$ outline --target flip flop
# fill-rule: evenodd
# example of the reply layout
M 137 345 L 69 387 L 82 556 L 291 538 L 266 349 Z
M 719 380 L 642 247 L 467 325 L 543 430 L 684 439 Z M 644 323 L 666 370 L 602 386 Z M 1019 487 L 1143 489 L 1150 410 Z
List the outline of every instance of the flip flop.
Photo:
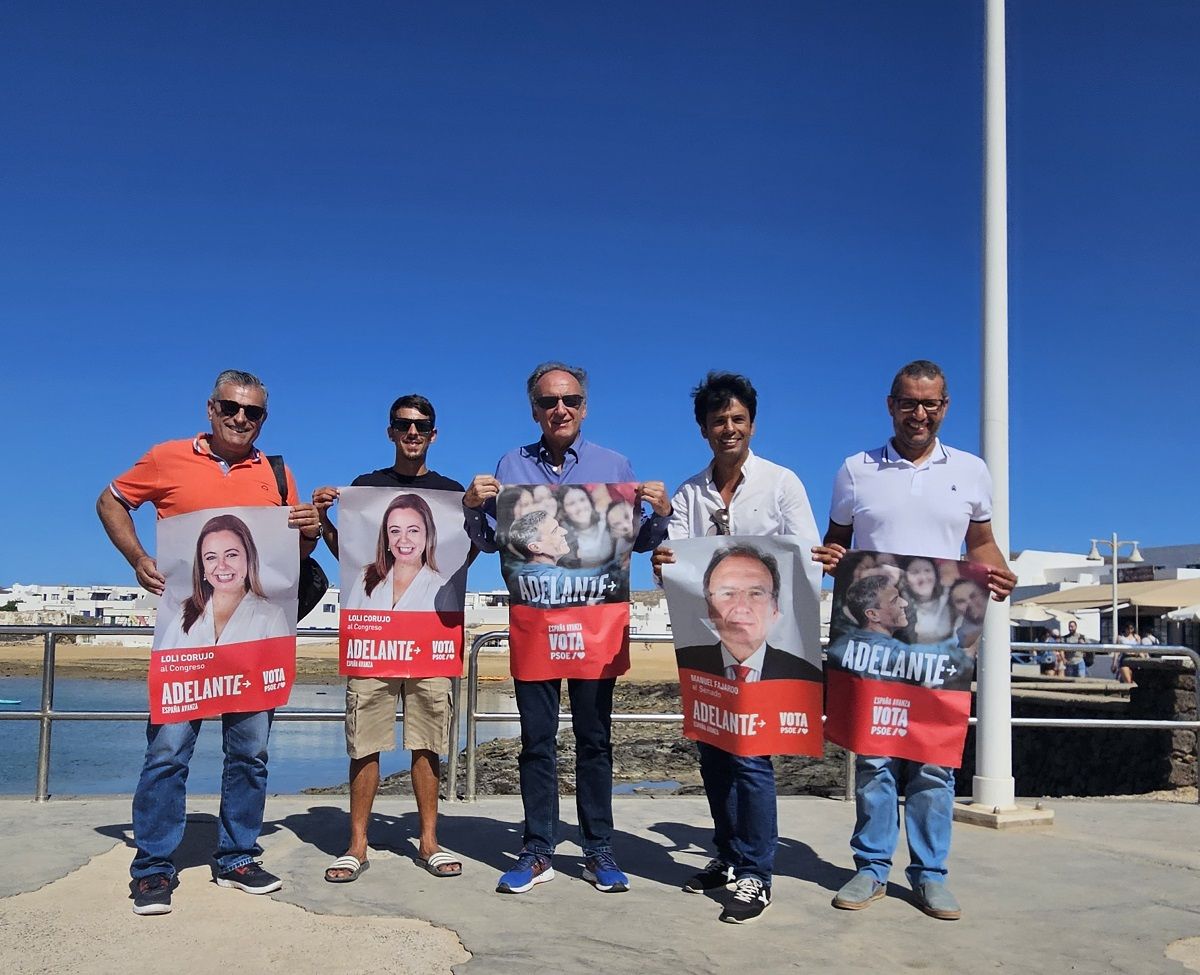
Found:
M 433 876 L 443 878 L 460 876 L 462 872 L 462 865 L 460 860 L 453 855 L 439 850 L 426 859 L 418 857 L 414 862 Z M 456 869 L 445 871 L 438 868 L 454 863 Z
M 332 883 L 349 883 L 358 879 L 359 875 L 367 870 L 371 863 L 367 860 L 359 860 L 354 855 L 347 854 L 338 858 L 327 868 L 324 876 L 326 881 Z M 330 870 L 350 870 L 349 876 L 339 877 L 330 876 Z

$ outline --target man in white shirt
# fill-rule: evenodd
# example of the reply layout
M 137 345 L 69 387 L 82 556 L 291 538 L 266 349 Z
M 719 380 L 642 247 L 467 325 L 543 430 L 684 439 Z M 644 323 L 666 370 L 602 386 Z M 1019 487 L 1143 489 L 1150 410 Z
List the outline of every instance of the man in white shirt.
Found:
M 991 480 L 985 464 L 979 457 L 943 445 L 936 436 L 950 403 L 944 373 L 934 362 L 916 359 L 896 374 L 886 403 L 893 422 L 893 437 L 879 449 L 857 453 L 847 458 L 835 478 L 829 523 L 823 545 L 814 549 L 814 558 L 832 572 L 853 541 L 855 548 L 900 554 L 959 559 L 965 540 L 967 560 L 989 565 L 988 588 L 996 601 L 1007 599 L 1016 581 L 994 539 L 991 528 Z M 911 862 L 906 872 L 922 911 L 933 917 L 949 921 L 961 918 L 961 908 L 945 885 L 953 815 L 954 777 L 952 768 L 880 756 L 859 756 L 856 761 L 857 821 L 851 843 L 857 874 L 834 896 L 834 907 L 856 911 L 883 897 L 899 832 L 898 793 L 904 790 L 906 828 Z
M 816 541 L 816 526 L 804 486 L 793 472 L 754 455 L 749 448 L 755 428 L 757 394 L 745 376 L 712 371 L 693 392 L 695 418 L 712 451 L 713 462 L 681 486 L 672 499 L 673 514 L 668 526 L 669 539 L 712 535 L 788 535 Z M 773 863 L 778 836 L 774 771 L 770 756 L 740 757 L 705 743 L 698 743 L 702 776 L 714 821 L 715 857 L 683 887 L 685 891 L 699 893 L 728 886 L 736 892 L 719 919 L 734 924 L 752 921 L 770 906 Z M 663 545 L 653 555 L 655 568 L 675 561 L 669 546 Z

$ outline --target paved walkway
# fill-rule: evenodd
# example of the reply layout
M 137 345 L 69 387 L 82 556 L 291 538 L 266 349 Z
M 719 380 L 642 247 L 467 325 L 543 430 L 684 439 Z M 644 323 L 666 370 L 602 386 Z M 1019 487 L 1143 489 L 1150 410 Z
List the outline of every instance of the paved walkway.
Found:
M 0 956 L 6 973 L 159 971 L 320 973 L 371 972 L 531 975 L 601 971 L 631 973 L 789 972 L 962 971 L 1200 973 L 1200 807 L 1150 801 L 1054 800 L 1055 826 L 1002 833 L 956 824 L 951 881 L 966 913 L 959 923 L 930 920 L 912 905 L 900 870 L 886 898 L 862 913 L 835 911 L 829 898 L 850 874 L 847 842 L 854 810 L 840 801 L 797 797 L 780 800 L 780 846 L 773 908 L 752 926 L 718 924 L 718 900 L 680 892 L 679 884 L 706 860 L 707 806 L 698 797 L 617 797 L 618 858 L 634 880 L 629 894 L 601 895 L 581 880 L 577 845 L 565 842 L 556 861 L 557 880 L 518 897 L 494 894 L 494 882 L 519 844 L 520 803 L 510 797 L 444 805 L 443 843 L 466 861 L 462 878 L 434 879 L 413 865 L 415 818 L 410 799 L 382 798 L 376 803 L 371 869 L 354 885 L 330 885 L 321 879 L 324 866 L 343 850 L 347 802 L 339 797 L 272 797 L 263 842 L 267 866 L 286 880 L 283 891 L 258 899 L 210 884 L 206 859 L 215 839 L 215 800 L 196 798 L 178 861 L 182 877 L 171 916 L 134 917 L 127 896 L 129 798 L 0 802 Z

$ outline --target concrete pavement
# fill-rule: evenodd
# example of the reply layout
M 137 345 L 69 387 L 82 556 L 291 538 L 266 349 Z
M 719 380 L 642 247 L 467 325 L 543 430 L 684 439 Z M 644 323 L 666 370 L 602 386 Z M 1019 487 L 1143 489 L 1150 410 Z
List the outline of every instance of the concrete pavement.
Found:
M 267 866 L 286 880 L 281 892 L 260 898 L 213 886 L 205 863 L 215 838 L 215 799 L 193 798 L 172 915 L 142 919 L 131 914 L 128 893 L 129 798 L 54 799 L 43 805 L 13 798 L 0 801 L 0 948 L 6 972 L 125 972 L 153 964 L 196 973 L 275 969 L 293 975 L 358 971 L 476 975 L 604 971 L 673 975 L 729 972 L 962 971 L 1200 973 L 1200 807 L 1147 800 L 1053 800 L 1055 826 L 1003 832 L 956 824 L 950 881 L 966 912 L 961 922 L 940 922 L 924 916 L 911 902 L 901 868 L 894 871 L 889 896 L 861 913 L 832 910 L 831 895 L 850 875 L 848 840 L 854 809 L 841 801 L 802 797 L 780 799 L 780 840 L 773 906 L 757 923 L 744 926 L 718 924 L 719 899 L 681 893 L 679 885 L 706 860 L 710 830 L 705 802 L 699 797 L 617 797 L 617 856 L 634 884 L 628 894 L 600 894 L 582 881 L 574 827 L 566 826 L 553 881 L 518 897 L 495 894 L 494 883 L 519 845 L 520 800 L 494 797 L 474 804 L 443 804 L 442 843 L 465 860 L 462 878 L 436 879 L 414 866 L 416 817 L 409 799 L 382 796 L 375 805 L 370 870 L 352 885 L 324 883 L 323 868 L 343 850 L 348 815 L 343 797 L 272 796 L 262 841 Z

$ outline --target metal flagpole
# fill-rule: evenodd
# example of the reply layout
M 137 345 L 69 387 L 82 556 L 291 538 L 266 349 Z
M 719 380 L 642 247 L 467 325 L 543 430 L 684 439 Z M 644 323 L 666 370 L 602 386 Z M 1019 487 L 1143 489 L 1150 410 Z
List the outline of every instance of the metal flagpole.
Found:
M 1009 511 L 1008 326 L 1005 11 L 1004 0 L 986 0 L 985 51 L 985 162 L 984 179 L 982 388 L 981 421 L 982 452 L 993 479 L 992 530 L 1001 553 L 1009 554 Z M 1015 807 L 1015 786 L 1012 773 L 1009 605 L 993 604 L 986 618 L 978 684 L 976 771 L 972 787 L 973 802 L 984 807 L 1007 809 Z

